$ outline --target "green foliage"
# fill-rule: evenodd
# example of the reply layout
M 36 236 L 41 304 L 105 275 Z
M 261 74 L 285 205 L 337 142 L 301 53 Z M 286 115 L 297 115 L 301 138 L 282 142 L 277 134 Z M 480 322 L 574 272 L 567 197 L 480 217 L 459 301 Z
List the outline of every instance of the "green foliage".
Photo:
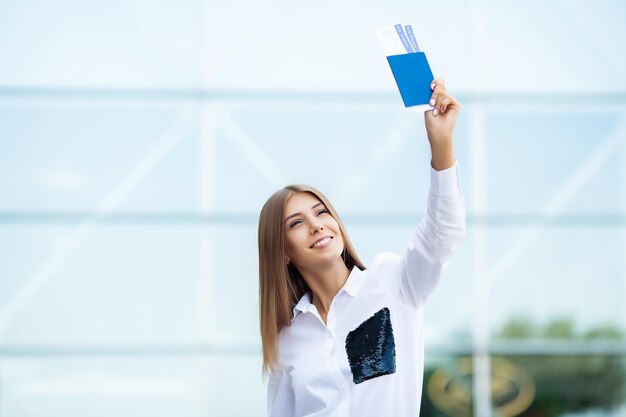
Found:
M 592 351 L 588 353 L 541 355 L 511 355 L 501 356 L 527 371 L 531 375 L 536 387 L 536 392 L 532 405 L 518 417 L 557 417 L 569 412 L 584 412 L 595 409 L 600 410 L 610 410 L 623 405 L 626 400 L 626 357 L 620 354 L 610 353 L 598 353 Z M 625 339 L 624 330 L 610 324 L 601 324 L 582 330 L 577 329 L 573 320 L 561 317 L 546 323 L 539 324 L 526 315 L 518 315 L 510 318 L 493 335 L 494 340 L 518 341 L 523 344 L 525 340 L 608 342 L 621 341 Z M 427 395 L 423 395 L 421 417 L 449 417 L 431 403 Z M 428 367 L 425 371 L 425 386 L 436 369 Z M 451 358 L 449 363 L 453 364 L 457 358 Z
M 620 340 L 624 338 L 624 333 L 618 328 L 614 326 L 610 325 L 604 325 L 593 328 L 587 331 L 583 334 L 583 338 L 589 340 L 603 339 L 606 340 Z
M 576 337 L 573 324 L 571 320 L 563 319 L 558 319 L 560 320 L 555 320 L 548 324 L 543 332 L 544 337 L 548 338 L 561 339 L 575 339 Z
M 552 321 L 543 326 L 534 323 L 529 317 L 519 315 L 511 318 L 503 324 L 501 328 L 493 334 L 494 339 L 524 339 L 537 338 L 550 339 L 573 340 L 624 340 L 624 331 L 615 326 L 608 324 L 602 324 L 579 333 L 576 332 L 575 325 L 571 319 L 565 318 L 559 318 Z
M 501 338 L 516 339 L 520 339 L 529 338 L 535 336 L 537 330 L 534 324 L 529 318 L 525 317 L 513 317 L 504 324 L 501 330 L 497 332 L 495 336 Z
M 536 394 L 530 407 L 517 417 L 557 417 L 568 412 L 584 412 L 593 409 L 611 410 L 623 404 L 626 399 L 626 373 L 625 358 L 619 355 L 584 354 L 580 355 L 513 355 L 499 356 L 526 370 L 532 377 L 536 387 Z M 435 406 L 428 397 L 425 390 L 422 399 L 421 417 L 450 417 Z M 425 371 L 425 386 L 437 368 L 429 367 Z M 449 363 L 454 363 L 458 358 L 452 357 Z M 449 366 L 445 369 L 454 369 L 454 366 Z M 471 386 L 468 391 L 472 392 Z

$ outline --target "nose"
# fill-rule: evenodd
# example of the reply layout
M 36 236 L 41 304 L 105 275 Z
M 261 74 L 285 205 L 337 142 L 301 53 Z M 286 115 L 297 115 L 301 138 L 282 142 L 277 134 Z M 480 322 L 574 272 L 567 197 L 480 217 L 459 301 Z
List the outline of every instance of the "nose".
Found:
M 311 224 L 311 231 L 313 232 L 318 229 L 323 229 L 323 225 L 322 224 L 319 220 L 315 219 Z

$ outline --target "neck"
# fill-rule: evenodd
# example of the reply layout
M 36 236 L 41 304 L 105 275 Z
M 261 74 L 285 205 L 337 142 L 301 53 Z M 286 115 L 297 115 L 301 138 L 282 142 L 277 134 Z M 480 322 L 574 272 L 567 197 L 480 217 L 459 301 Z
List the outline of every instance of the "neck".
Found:
M 334 297 L 345 284 L 350 272 L 340 257 L 337 261 L 325 268 L 312 271 L 303 271 L 302 276 L 311 289 L 312 293 L 312 302 L 316 307 L 320 314 L 326 315 L 330 307 L 330 305 Z

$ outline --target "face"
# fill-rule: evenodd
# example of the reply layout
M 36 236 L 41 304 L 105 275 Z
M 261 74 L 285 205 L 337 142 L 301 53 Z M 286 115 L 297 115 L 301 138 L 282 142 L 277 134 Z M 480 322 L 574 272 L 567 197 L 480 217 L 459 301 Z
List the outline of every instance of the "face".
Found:
M 299 269 L 313 269 L 336 262 L 341 261 L 341 256 L 344 248 L 344 244 L 339 226 L 326 207 L 318 198 L 307 192 L 294 193 L 286 203 L 284 220 L 285 224 L 285 257 L 290 259 L 291 263 Z M 322 241 L 320 245 L 313 245 L 320 239 L 328 236 L 330 240 Z

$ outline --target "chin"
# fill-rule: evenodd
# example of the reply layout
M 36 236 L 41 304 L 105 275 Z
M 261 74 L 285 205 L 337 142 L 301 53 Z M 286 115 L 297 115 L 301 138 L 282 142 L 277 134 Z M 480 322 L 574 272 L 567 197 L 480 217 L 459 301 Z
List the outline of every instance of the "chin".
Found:
M 339 259 L 342 263 L 343 261 L 341 254 L 328 254 L 325 256 L 321 256 L 311 260 L 312 264 L 313 264 L 319 267 L 328 267 L 334 265 Z

